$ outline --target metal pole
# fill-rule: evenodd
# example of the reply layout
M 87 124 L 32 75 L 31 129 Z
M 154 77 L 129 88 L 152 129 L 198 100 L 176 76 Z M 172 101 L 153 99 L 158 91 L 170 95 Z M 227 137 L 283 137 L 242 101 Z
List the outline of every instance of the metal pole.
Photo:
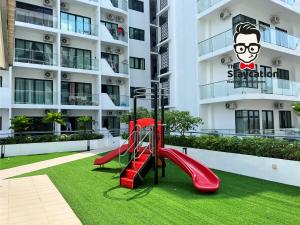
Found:
M 5 146 L 3 145 L 1 145 L 1 158 L 4 158 L 4 150 Z
M 128 114 L 128 139 L 127 137 L 128 141 L 128 147 L 130 143 L 129 137 L 130 135 L 130 128 L 131 116 L 132 115 Z M 132 160 L 131 159 L 131 154 L 129 151 L 128 157 L 128 161 Z
M 134 123 L 134 149 L 136 149 L 138 144 L 137 142 L 138 142 L 137 126 L 137 97 L 135 96 L 136 94 L 135 90 L 134 92 L 134 113 L 133 117 Z M 132 153 L 130 154 L 130 158 L 131 160 Z
M 160 147 L 164 148 L 165 146 L 165 136 L 164 119 L 165 119 L 164 116 L 164 91 L 165 90 L 161 89 L 161 94 L 160 98 L 161 102 L 161 132 L 162 132 L 161 136 L 162 140 L 161 139 L 162 146 Z M 166 166 L 165 159 L 163 158 L 161 158 L 162 164 L 162 177 L 165 177 L 165 170 Z
M 154 118 L 155 122 L 154 127 L 154 184 L 158 184 L 158 148 L 158 86 L 156 83 L 154 86 Z

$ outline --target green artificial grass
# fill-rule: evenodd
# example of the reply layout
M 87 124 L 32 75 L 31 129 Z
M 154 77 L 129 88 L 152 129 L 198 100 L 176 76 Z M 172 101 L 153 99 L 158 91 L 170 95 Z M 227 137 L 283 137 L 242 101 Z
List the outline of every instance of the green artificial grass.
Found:
M 75 153 L 73 152 L 61 152 L 57 153 L 53 153 L 36 155 L 20 156 L 11 157 L 5 158 L 0 159 L 0 170 L 11 168 L 19 166 L 33 163 L 46 160 L 55 158 L 70 155 Z
M 210 224 L 214 225 L 223 224 L 231 225 L 236 224 L 240 225 L 247 224 L 293 225 L 300 224 L 300 188 L 265 181 L 219 171 L 215 171 L 222 181 L 222 186 L 216 194 L 201 194 L 194 189 L 190 177 L 172 163 L 167 162 L 166 178 L 160 178 L 158 186 L 153 186 L 153 172 L 149 173 L 144 183 L 140 188 L 133 190 L 126 189 L 119 186 L 118 170 L 118 163 L 114 161 L 106 165 L 105 169 L 100 169 L 93 166 L 93 157 L 57 166 L 28 174 L 24 176 L 47 174 L 51 179 L 80 219 L 84 225 L 115 224 L 181 224 Z

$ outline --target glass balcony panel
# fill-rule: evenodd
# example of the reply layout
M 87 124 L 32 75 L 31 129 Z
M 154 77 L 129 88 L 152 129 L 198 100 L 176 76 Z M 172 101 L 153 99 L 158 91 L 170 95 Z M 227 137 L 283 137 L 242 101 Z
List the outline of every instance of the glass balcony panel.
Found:
M 15 104 L 30 104 L 49 105 L 53 105 L 57 104 L 57 94 L 56 92 L 48 91 L 41 91 L 23 90 L 15 90 Z
M 198 0 L 198 13 L 200 13 L 208 9 L 219 2 L 223 0 Z
M 91 106 L 98 106 L 99 104 L 99 95 L 95 94 L 91 95 L 79 94 L 80 93 L 71 94 L 67 92 L 62 92 L 61 95 L 62 96 L 61 100 L 61 104 L 64 105 L 72 105 Z
M 51 15 L 37 12 L 24 9 L 16 8 L 16 21 L 38 25 L 43 26 L 56 28 L 57 26 L 57 17 L 55 17 Z
M 32 50 L 17 48 L 15 48 L 15 56 L 14 61 L 17 62 L 27 63 L 38 64 L 56 66 L 57 64 L 57 55 L 52 53 L 42 52 L 44 51 Z
M 85 57 L 82 55 L 77 56 L 73 57 L 64 57 L 62 54 L 61 61 L 61 65 L 62 67 L 79 69 L 90 70 L 98 70 L 98 60 L 96 59 L 92 59 Z
M 117 95 L 109 94 L 107 95 L 111 98 L 112 102 L 116 105 L 114 106 L 123 107 L 128 107 L 129 105 L 129 96 L 121 95 Z

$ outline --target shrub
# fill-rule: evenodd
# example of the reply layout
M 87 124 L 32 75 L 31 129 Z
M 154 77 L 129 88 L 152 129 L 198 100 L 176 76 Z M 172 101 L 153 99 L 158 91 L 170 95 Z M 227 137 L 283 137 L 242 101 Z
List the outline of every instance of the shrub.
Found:
M 18 144 L 33 143 L 40 143 L 69 141 L 89 140 L 102 139 L 103 135 L 102 134 L 88 133 L 83 133 L 81 134 L 63 134 L 59 136 L 55 135 L 44 135 L 28 136 L 30 135 L 25 136 L 21 136 L 9 137 L 0 139 L 0 145 Z
M 290 142 L 286 140 L 266 138 L 261 138 L 251 137 L 247 138 L 229 137 L 221 137 L 209 135 L 197 137 L 193 136 L 184 137 L 186 136 L 166 136 L 165 139 L 166 144 L 178 146 L 194 148 L 212 150 L 217 151 L 234 153 L 250 155 L 283 159 L 300 161 L 300 142 L 298 141 Z

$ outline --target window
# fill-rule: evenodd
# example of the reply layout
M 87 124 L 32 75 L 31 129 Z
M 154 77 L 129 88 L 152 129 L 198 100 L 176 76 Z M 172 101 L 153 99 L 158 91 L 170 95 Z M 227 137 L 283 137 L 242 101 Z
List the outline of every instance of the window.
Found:
M 262 113 L 262 121 L 264 132 L 265 133 L 274 133 L 274 120 L 273 111 L 269 110 L 263 110 Z
M 264 83 L 262 83 L 262 93 L 271 94 L 273 93 L 273 78 L 271 77 L 266 76 L 263 78 L 261 78 Z M 272 73 L 272 67 L 261 65 L 260 66 L 260 72 L 265 75 Z
M 15 61 L 20 62 L 38 64 L 53 65 L 53 45 L 51 44 L 41 42 L 29 41 L 31 40 L 16 39 L 15 42 Z
M 61 101 L 63 105 L 92 105 L 93 101 L 92 96 L 92 84 L 88 83 L 65 82 L 62 82 L 61 85 Z
M 278 88 L 287 89 L 291 88 L 290 87 L 289 78 L 289 70 L 279 69 L 277 69 L 278 77 Z
M 120 90 L 119 86 L 115 85 L 102 85 L 102 93 L 107 93 L 108 95 L 116 106 L 120 106 L 121 99 L 120 98 Z
M 130 39 L 133 39 L 143 41 L 145 40 L 144 35 L 145 31 L 144 33 L 144 30 L 130 27 L 129 30 L 129 35 Z
M 2 87 L 2 76 L 0 76 L 0 87 Z
M 259 133 L 260 126 L 259 115 L 259 111 L 257 110 L 239 110 L 235 111 L 235 113 L 236 133 L 245 133 L 252 134 Z
M 111 132 L 113 136 L 119 136 L 120 134 L 120 121 L 119 117 L 113 116 L 103 116 L 102 119 L 102 123 L 103 127 L 107 128 Z
M 51 123 L 44 123 L 43 121 L 43 117 L 29 117 L 30 120 L 31 118 L 31 124 L 28 129 L 28 131 L 34 132 L 39 131 L 52 131 L 53 129 L 53 124 Z
M 77 15 L 64 12 L 61 12 L 61 29 L 67 31 L 90 35 L 91 33 L 91 18 Z
M 145 70 L 145 59 L 143 58 L 130 57 L 130 68 L 135 69 Z
M 62 63 L 61 63 L 63 67 L 73 68 L 82 69 L 86 69 L 91 70 L 92 68 L 91 50 L 87 50 L 75 48 L 67 47 L 61 47 L 62 57 Z
M 235 33 L 236 26 L 240 23 L 248 22 L 252 24 L 256 25 L 256 20 L 254 19 L 241 14 L 238 15 L 232 18 L 233 29 L 233 33 Z
M 119 55 L 110 53 L 102 52 L 101 53 L 101 58 L 106 59 L 106 60 L 111 67 L 115 73 L 119 73 Z
M 288 40 L 289 38 L 287 30 L 285 30 L 277 27 L 275 28 L 276 32 L 276 44 L 280 46 L 288 48 L 289 46 L 289 40 Z
M 129 9 L 136 10 L 134 11 L 144 12 L 144 2 L 137 0 L 129 0 Z
M 16 20 L 28 23 L 30 23 L 38 25 L 52 27 L 53 25 L 53 19 L 52 14 L 53 16 L 53 10 L 49 8 L 42 7 L 22 2 L 16 2 Z
M 67 131 L 76 131 L 83 130 L 83 124 L 79 123 L 78 121 L 79 117 L 73 117 L 67 116 L 66 118 L 66 122 L 70 123 L 69 128 L 71 129 Z M 88 130 L 92 130 L 93 126 L 93 123 L 89 123 L 86 125 L 86 129 Z M 62 131 L 66 131 L 67 130 L 66 126 L 63 126 L 62 124 L 61 129 Z
M 259 29 L 261 33 L 261 37 L 262 41 L 269 43 L 271 43 L 271 35 L 270 24 L 269 24 L 259 21 Z
M 0 115 L 0 130 L 2 130 L 2 117 Z
M 141 87 L 130 87 L 130 98 L 133 98 L 134 96 L 134 91 L 137 89 L 143 88 Z M 138 91 L 139 93 L 140 94 L 146 93 L 146 90 L 140 90 Z M 137 97 L 140 98 L 146 98 L 146 96 L 140 96 L 142 97 Z
M 102 19 L 101 23 L 103 23 L 109 31 L 110 33 L 113 37 L 113 38 L 118 40 L 118 25 L 119 24 L 110 22 L 104 21 Z
M 51 80 L 26 79 L 24 78 L 15 78 L 15 103 L 18 104 L 43 104 L 48 105 L 53 104 L 53 81 Z
M 279 118 L 280 128 L 284 129 L 288 128 L 292 128 L 291 113 L 291 111 L 279 111 Z
M 234 88 L 239 88 L 243 87 L 250 88 L 258 88 L 258 78 L 253 76 L 247 76 L 247 78 L 246 78 L 243 76 L 236 76 L 239 75 L 237 74 L 242 72 L 239 67 L 239 63 L 235 63 L 233 66 L 234 74 Z M 252 70 L 247 69 L 243 71 L 246 73 L 247 71 L 249 75 Z M 256 64 L 256 69 L 252 71 L 257 71 L 257 66 Z

